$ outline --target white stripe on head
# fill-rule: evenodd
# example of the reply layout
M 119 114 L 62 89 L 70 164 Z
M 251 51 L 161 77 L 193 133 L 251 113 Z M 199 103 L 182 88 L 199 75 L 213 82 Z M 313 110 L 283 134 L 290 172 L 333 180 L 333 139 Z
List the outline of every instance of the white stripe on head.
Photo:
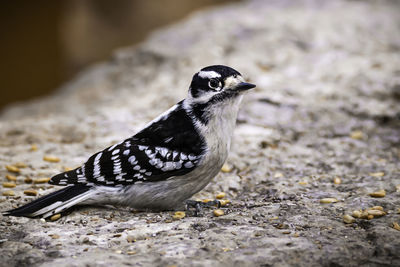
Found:
M 214 71 L 200 71 L 198 74 L 199 77 L 203 78 L 207 78 L 211 79 L 212 78 L 217 78 L 222 76 L 218 73 Z

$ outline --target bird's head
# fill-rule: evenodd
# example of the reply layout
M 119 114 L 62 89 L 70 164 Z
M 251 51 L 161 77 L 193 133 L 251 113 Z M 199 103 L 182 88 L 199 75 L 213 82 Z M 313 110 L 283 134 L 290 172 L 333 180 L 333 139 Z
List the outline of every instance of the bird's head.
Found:
M 256 86 L 256 85 L 245 82 L 240 73 L 232 68 L 221 65 L 212 65 L 214 66 L 209 66 L 202 69 L 193 76 L 189 91 L 189 98 L 195 103 L 203 104 L 209 102 L 220 102 L 239 96 L 243 92 Z
M 208 120 L 214 115 L 218 114 L 230 116 L 235 120 L 242 93 L 256 86 L 256 85 L 246 82 L 239 72 L 229 67 L 221 65 L 213 65 L 202 69 L 194 75 L 190 86 L 188 96 L 185 101 L 184 105 L 186 110 L 200 120 L 203 124 L 207 124 Z

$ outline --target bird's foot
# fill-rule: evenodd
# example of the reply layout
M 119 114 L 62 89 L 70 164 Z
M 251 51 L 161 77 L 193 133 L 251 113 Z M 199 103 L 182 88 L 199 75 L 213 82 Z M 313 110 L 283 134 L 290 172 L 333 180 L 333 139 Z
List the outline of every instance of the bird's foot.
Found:
M 194 214 L 196 217 L 200 215 L 201 215 L 202 210 L 204 207 L 208 207 L 217 206 L 219 209 L 221 206 L 221 204 L 219 200 L 214 200 L 206 202 L 191 200 L 185 200 L 186 210 L 189 210 L 190 208 L 194 208 Z

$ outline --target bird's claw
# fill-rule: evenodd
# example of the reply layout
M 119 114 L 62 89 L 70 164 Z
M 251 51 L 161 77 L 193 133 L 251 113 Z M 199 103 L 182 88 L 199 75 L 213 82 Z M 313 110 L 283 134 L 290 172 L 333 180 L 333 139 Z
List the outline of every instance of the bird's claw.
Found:
M 208 207 L 217 206 L 219 209 L 221 206 L 221 204 L 219 200 L 215 200 L 206 202 L 192 200 L 188 200 L 185 202 L 186 206 L 186 210 L 189 210 L 190 208 L 194 208 L 194 214 L 196 217 L 200 215 L 204 207 Z

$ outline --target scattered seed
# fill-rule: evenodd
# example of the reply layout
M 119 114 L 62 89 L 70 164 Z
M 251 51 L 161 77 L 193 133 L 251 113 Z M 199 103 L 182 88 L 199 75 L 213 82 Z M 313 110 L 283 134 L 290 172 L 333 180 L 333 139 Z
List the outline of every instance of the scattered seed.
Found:
M 331 203 L 335 203 L 339 201 L 335 198 L 324 198 L 320 200 L 320 203 L 326 204 Z
M 16 173 L 20 173 L 20 169 L 18 167 L 11 165 L 7 165 L 5 166 L 8 171 L 11 172 Z
M 28 167 L 28 165 L 22 162 L 18 162 L 14 164 L 15 167 L 20 168 L 24 168 Z
M 223 207 L 229 204 L 230 202 L 230 200 L 226 199 L 221 199 L 219 200 L 222 207 Z
M 185 212 L 182 211 L 178 211 L 174 213 L 173 218 L 173 219 L 178 220 L 182 219 L 186 216 Z
M 378 198 L 385 197 L 386 193 L 387 192 L 383 189 L 380 190 L 375 192 L 370 193 L 369 195 L 372 197 L 376 197 Z
M 15 195 L 14 191 L 10 190 L 6 190 L 8 191 L 3 191 L 2 194 L 4 196 L 15 196 Z
M 397 222 L 393 222 L 392 225 L 393 228 L 399 231 L 400 231 L 400 226 Z
M 293 236 L 297 238 L 298 236 L 299 238 L 300 234 L 296 232 L 296 233 L 293 234 Z
M 306 185 L 309 183 L 306 181 L 301 181 L 299 182 L 298 183 L 298 184 L 302 185 Z
M 36 144 L 32 144 L 30 150 L 31 151 L 37 151 L 38 150 L 38 146 Z
M 224 252 L 228 252 L 232 250 L 233 249 L 227 248 L 222 248 L 223 253 Z
M 400 192 L 400 184 L 396 186 L 396 192 Z
M 221 169 L 222 172 L 227 173 L 231 172 L 232 171 L 232 167 L 226 163 L 224 164 L 223 165 Z
M 134 255 L 138 252 L 134 251 L 126 251 L 126 254 L 129 255 Z
M 36 190 L 30 189 L 26 190 L 24 190 L 24 194 L 28 196 L 36 196 L 38 194 Z
M 218 217 L 224 215 L 224 211 L 220 209 L 217 209 L 213 211 L 214 216 Z
M 53 156 L 44 156 L 43 159 L 44 161 L 53 162 L 51 163 L 56 163 L 60 162 L 60 158 Z
M 204 199 L 200 201 L 204 202 L 202 203 L 207 203 L 215 200 L 211 199 Z
M 367 210 L 368 214 L 369 217 L 371 215 L 375 217 L 380 217 L 385 215 L 387 214 L 383 211 L 379 210 Z
M 400 214 L 400 208 L 397 208 L 397 213 Z
M 368 213 L 365 209 L 363 212 L 362 210 L 361 217 L 363 219 L 368 219 L 369 214 Z
M 53 239 L 58 239 L 61 237 L 59 235 L 55 234 L 50 234 L 49 236 Z
M 24 180 L 25 183 L 32 183 L 33 180 L 29 177 L 26 177 Z
M 2 187 L 8 188 L 12 188 L 16 187 L 16 184 L 14 183 L 8 182 L 6 182 L 2 184 L 4 186 Z
M 122 250 L 115 250 L 114 252 L 117 254 L 122 254 Z
M 13 175 L 7 174 L 5 176 L 8 181 L 16 181 L 17 179 L 17 177 Z
M 333 183 L 336 184 L 341 184 L 342 180 L 341 182 L 341 178 L 337 177 L 336 176 L 333 180 Z
M 216 195 L 216 199 L 223 199 L 226 195 L 226 193 L 222 192 L 221 192 Z
M 73 168 L 67 167 L 63 167 L 64 172 L 73 170 Z
M 362 131 L 357 130 L 352 132 L 351 132 L 350 136 L 351 138 L 356 140 L 360 140 L 364 138 L 364 135 Z
M 370 220 L 374 218 L 374 215 L 371 214 L 367 216 L 367 219 Z
M 352 212 L 352 216 L 356 218 L 361 218 L 362 216 L 362 211 L 360 210 L 355 210 Z
M 377 172 L 373 173 L 369 173 L 370 176 L 377 177 L 381 177 L 385 175 L 385 173 L 383 172 Z
M 374 206 L 368 209 L 371 210 L 378 210 L 383 211 L 384 210 L 382 206 Z
M 348 224 L 352 224 L 351 223 L 355 222 L 355 218 L 347 214 L 346 213 L 343 217 L 343 219 L 344 223 Z
M 61 214 L 56 214 L 50 217 L 51 222 L 52 221 L 55 221 L 59 219 L 60 217 L 61 219 Z
M 40 184 L 49 182 L 51 178 L 46 177 L 44 178 L 38 178 L 34 180 L 33 181 L 34 184 Z
M 279 172 L 278 172 L 274 174 L 274 178 L 282 178 L 283 176 L 283 174 Z

